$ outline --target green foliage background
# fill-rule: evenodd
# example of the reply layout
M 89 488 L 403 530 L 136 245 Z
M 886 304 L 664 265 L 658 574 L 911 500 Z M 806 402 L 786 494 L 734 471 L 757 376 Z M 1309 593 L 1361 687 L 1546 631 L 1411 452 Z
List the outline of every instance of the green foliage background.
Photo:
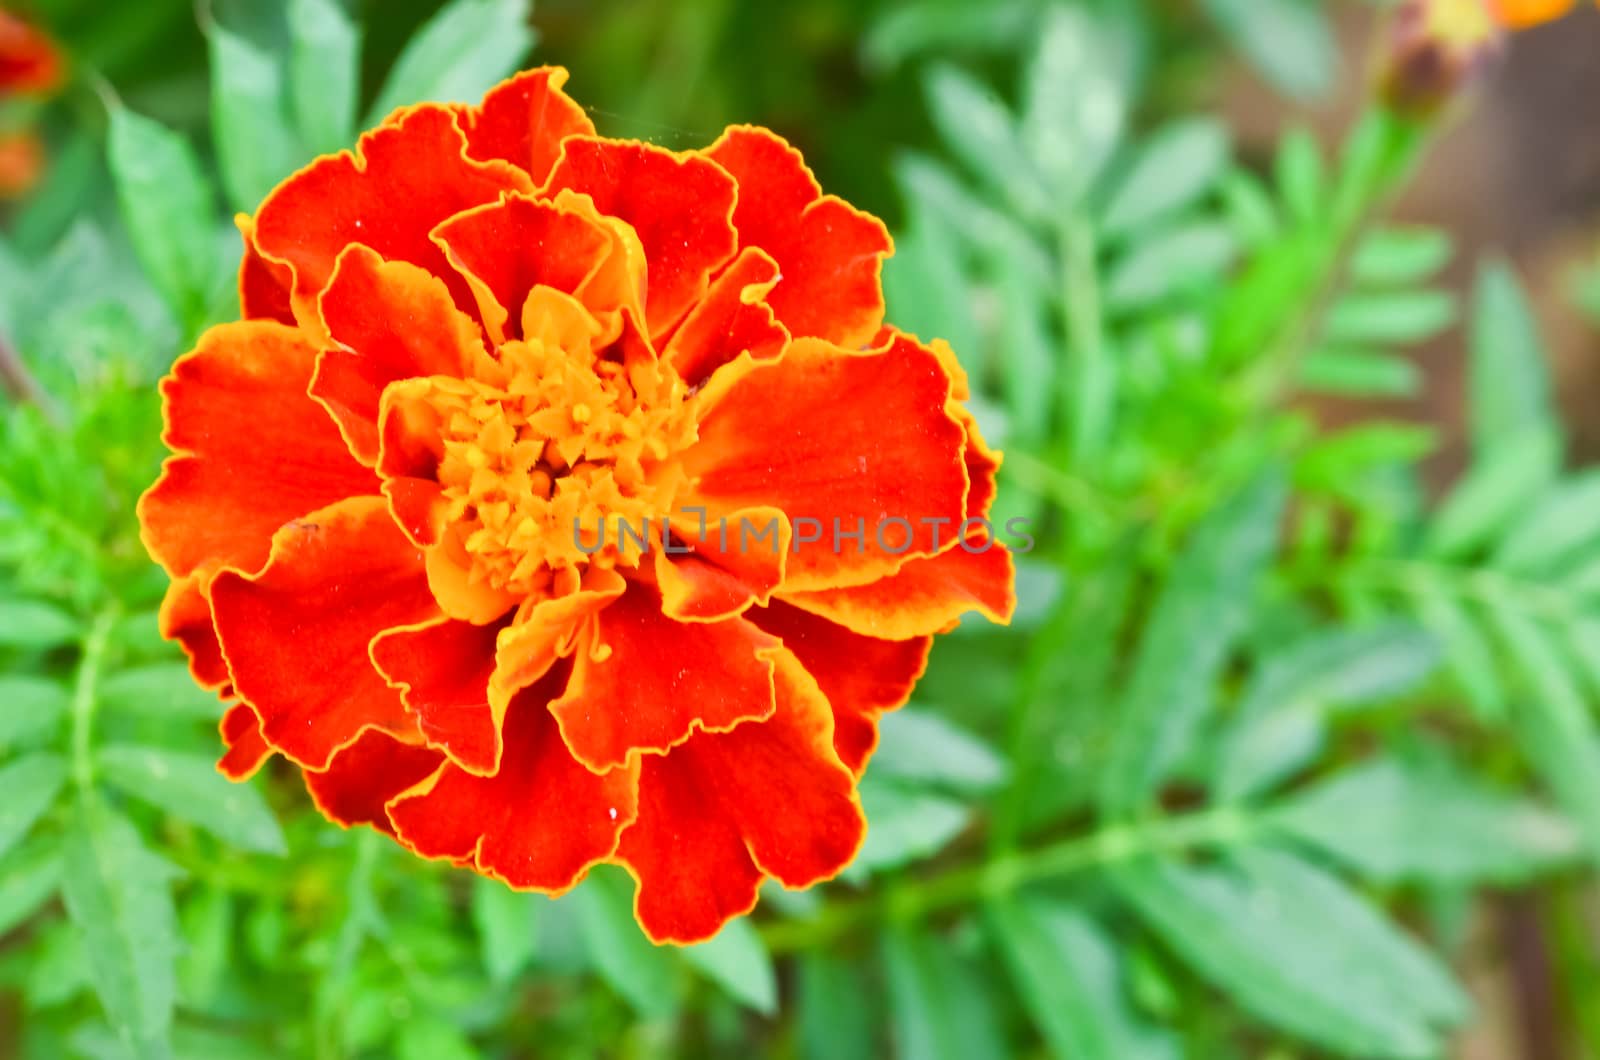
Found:
M 1284 95 L 1313 97 L 1354 76 L 1361 57 L 1338 55 L 1321 6 L 1300 0 L 1170 4 L 817 0 L 787 5 L 460 0 L 444 5 L 318 1 L 119 4 L 55 0 L 31 8 L 75 57 L 76 79 L 54 104 L 7 102 L 0 123 L 40 122 L 54 159 L 48 181 L 2 216 L 0 340 L 20 355 L 43 395 L 7 405 L 0 440 L 0 1055 L 95 1058 L 715 1056 L 973 1058 L 1438 1057 L 1487 1014 L 1457 974 L 1492 893 L 1530 894 L 1569 1056 L 1600 1056 L 1594 870 L 1600 851 L 1600 472 L 1571 462 L 1539 334 L 1516 274 L 1489 259 L 1465 292 L 1437 279 L 1456 255 L 1450 233 L 1388 224 L 1383 215 L 1436 132 L 1369 103 L 1331 155 L 1298 132 L 1246 166 L 1221 120 L 1195 111 L 1192 87 L 1240 55 Z M 604 870 L 556 903 L 416 860 L 375 834 L 327 825 L 290 775 L 231 786 L 215 774 L 217 702 L 196 690 L 154 621 L 164 580 L 139 549 L 131 507 L 161 459 L 156 379 L 204 326 L 235 315 L 233 211 L 401 101 L 473 98 L 510 69 L 563 61 L 602 131 L 686 147 L 710 141 L 725 121 L 765 121 L 800 143 L 828 188 L 892 219 L 900 249 L 886 273 L 891 317 L 909 330 L 950 339 L 972 372 L 985 431 L 1007 451 L 1001 507 L 1039 526 L 1012 629 L 966 625 L 943 641 L 911 707 L 889 717 L 863 790 L 872 833 L 844 880 L 800 895 L 768 887 L 756 916 L 689 950 L 653 949 L 632 924 L 626 878 Z M 1371 413 L 1423 385 L 1409 352 L 1467 317 L 1470 461 L 1441 497 L 1421 472 L 1440 440 L 1430 427 Z M 1600 317 L 1600 270 L 1574 283 L 1573 309 Z M 1330 428 L 1317 410 L 1331 396 L 1368 412 Z

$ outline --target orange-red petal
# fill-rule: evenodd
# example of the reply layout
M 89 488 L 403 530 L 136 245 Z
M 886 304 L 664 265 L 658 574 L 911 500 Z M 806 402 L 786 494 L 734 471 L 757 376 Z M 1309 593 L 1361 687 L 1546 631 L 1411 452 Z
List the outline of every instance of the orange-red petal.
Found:
M 270 320 L 289 325 L 296 323 L 291 301 L 293 273 L 287 266 L 270 260 L 261 254 L 254 240 L 254 220 L 247 215 L 241 214 L 235 217 L 244 245 L 238 284 L 242 318 L 249 320 Z
M 940 526 L 926 520 L 945 519 L 942 538 L 948 544 L 963 515 L 968 483 L 963 460 L 965 429 L 946 411 L 950 380 L 936 355 L 908 339 L 898 338 L 883 350 L 857 354 L 817 340 L 794 340 L 777 361 L 741 361 L 717 374 L 700 394 L 699 441 L 685 455 L 685 468 L 696 481 L 696 498 L 719 510 L 768 505 L 784 511 L 796 533 L 787 568 L 785 585 L 796 590 L 865 583 L 893 570 L 910 557 L 935 554 Z
M 565 693 L 549 705 L 574 756 L 592 770 L 606 770 L 621 764 L 633 753 L 663 751 L 698 729 L 721 731 L 744 720 L 766 717 L 773 709 L 773 656 L 780 642 L 741 618 L 715 622 L 680 623 L 662 614 L 660 596 L 646 586 L 635 584 L 598 614 L 578 642 L 571 679 Z
M 377 492 L 377 478 L 351 457 L 331 417 L 305 393 L 317 353 L 296 330 L 272 322 L 252 321 L 219 325 L 204 333 L 194 351 L 180 359 L 162 385 L 167 425 L 164 441 L 179 454 L 167 460 L 161 478 L 138 502 L 143 542 L 153 557 L 175 577 L 225 564 L 251 571 L 266 561 L 273 533 L 287 521 L 350 496 Z
M 543 184 L 560 153 L 562 141 L 570 135 L 592 135 L 595 129 L 583 109 L 561 90 L 568 78 L 567 70 L 555 67 L 544 67 L 519 73 L 490 90 L 479 107 L 463 109 L 461 122 L 467 139 L 467 155 L 481 161 L 504 160 L 527 172 L 535 186 Z
M 468 376 L 476 359 L 486 356 L 478 324 L 457 308 L 445 284 L 424 270 L 405 262 L 387 262 L 366 246 L 352 245 L 341 254 L 329 284 L 320 297 L 321 315 L 335 346 L 320 353 L 310 391 L 335 417 L 355 453 L 367 464 L 376 464 L 378 452 L 377 424 L 382 390 L 393 381 L 429 375 Z
M 792 529 L 783 513 L 773 508 L 739 510 L 732 513 L 684 512 L 670 522 L 671 546 L 657 549 L 653 558 L 654 571 L 663 600 L 662 609 L 669 617 L 686 621 L 718 620 L 738 614 L 754 603 L 764 603 L 782 583 L 792 542 Z
M 883 222 L 833 196 L 825 196 L 799 152 L 769 130 L 747 126 L 731 127 L 704 153 L 733 175 L 738 184 L 738 203 L 734 217 L 740 247 L 759 246 L 778 262 L 783 279 L 767 297 L 778 318 L 794 336 L 816 336 L 854 349 L 870 342 L 885 316 L 881 280 L 882 261 L 894 248 Z
M 338 750 L 325 770 L 304 770 L 304 777 L 307 789 L 318 809 L 332 821 L 346 828 L 368 824 L 392 837 L 394 830 L 384 809 L 389 801 L 432 775 L 444 760 L 442 753 L 429 747 L 399 740 L 379 730 L 368 729 L 352 743 Z
M 832 708 L 834 723 L 833 743 L 841 761 L 859 777 L 878 742 L 878 718 L 883 712 L 904 706 L 925 669 L 933 638 L 926 636 L 897 641 L 860 635 L 832 622 L 777 601 L 770 607 L 750 612 L 749 618 L 762 628 L 779 637 L 816 681 Z
M 1501 23 L 1511 29 L 1526 29 L 1565 16 L 1576 7 L 1576 0 L 1489 0 L 1490 7 Z
M 651 339 L 663 336 L 705 293 L 712 273 L 734 256 L 737 241 L 731 220 L 735 199 L 735 183 L 724 170 L 697 154 L 677 154 L 647 143 L 576 136 L 564 141 L 562 155 L 551 172 L 545 191 L 552 196 L 565 188 L 589 196 L 601 214 L 623 220 L 636 232 L 648 263 L 645 315 Z
M 248 704 L 238 703 L 230 707 L 221 720 L 219 730 L 227 750 L 218 762 L 218 770 L 232 781 L 242 781 L 251 777 L 272 754 L 272 749 L 263 739 L 259 718 Z
M 669 339 L 661 355 L 691 387 L 700 385 L 718 368 L 746 352 L 759 361 L 778 356 L 790 335 L 778 321 L 765 298 L 779 281 L 778 264 L 761 248 L 748 247 L 712 282 L 704 298 L 693 309 Z
M 263 203 L 255 218 L 254 238 L 259 251 L 292 271 L 292 302 L 297 320 L 315 328 L 317 295 L 329 280 L 340 252 L 351 243 L 365 244 L 387 259 L 410 262 L 452 283 L 452 293 L 464 308 L 473 304 L 463 282 L 454 280 L 441 251 L 428 236 L 440 221 L 472 207 L 497 200 L 503 192 L 531 190 L 531 182 L 522 171 L 504 162 L 479 162 L 466 157 L 464 137 L 450 107 L 423 104 L 400 113 L 362 137 L 356 152 L 321 157 L 280 184 Z
M 63 74 L 63 64 L 60 52 L 47 34 L 7 11 L 0 10 L 0 94 L 21 93 L 48 93 L 60 85 Z
M 786 601 L 863 635 L 898 640 L 948 631 L 966 612 L 976 611 L 993 622 L 1008 624 L 1015 609 L 1014 564 L 1009 549 L 980 535 L 933 557 L 912 559 L 892 574 L 865 586 L 782 594 Z
M 164 638 L 177 641 L 188 658 L 191 673 L 198 684 L 209 690 L 223 690 L 230 679 L 213 626 L 210 604 L 204 588 L 209 583 L 209 575 L 197 573 L 173 580 L 165 593 L 158 616 L 159 631 Z
M 212 603 L 218 635 L 239 695 L 255 707 L 267 742 L 303 767 L 324 770 L 335 752 L 370 727 L 408 738 L 416 734 L 416 721 L 374 667 L 367 653 L 371 640 L 386 629 L 427 621 L 438 614 L 423 571 L 421 555 L 392 522 L 382 498 L 364 497 L 345 501 L 285 525 L 273 538 L 271 560 L 253 577 L 229 568 L 218 575 L 212 585 Z
M 398 628 L 379 635 L 371 649 L 373 661 L 390 683 L 400 688 L 405 705 L 416 715 L 423 737 L 468 771 L 481 774 L 493 773 L 500 756 L 500 734 L 489 704 L 489 681 L 494 671 L 496 642 L 501 626 L 480 625 L 449 619 L 438 619 L 418 626 Z
M 776 655 L 776 708 L 767 720 L 745 722 L 724 733 L 698 733 L 663 756 L 646 756 L 641 769 L 639 819 L 624 833 L 616 855 L 638 880 L 634 911 L 652 940 L 689 943 L 709 938 L 729 918 L 753 908 L 761 876 L 768 875 L 795 889 L 835 876 L 853 858 L 865 834 L 865 823 L 854 790 L 854 778 L 833 750 L 831 712 L 815 682 L 786 651 Z
M 518 888 L 561 893 L 581 879 L 591 865 L 614 852 L 618 835 L 636 813 L 637 763 L 597 775 L 573 759 L 544 703 L 559 678 L 554 678 L 514 699 L 506 716 L 502 767 L 492 776 L 476 776 L 448 762 L 433 776 L 391 802 L 387 810 L 401 842 L 421 856 L 459 861 L 473 859 L 478 869 Z

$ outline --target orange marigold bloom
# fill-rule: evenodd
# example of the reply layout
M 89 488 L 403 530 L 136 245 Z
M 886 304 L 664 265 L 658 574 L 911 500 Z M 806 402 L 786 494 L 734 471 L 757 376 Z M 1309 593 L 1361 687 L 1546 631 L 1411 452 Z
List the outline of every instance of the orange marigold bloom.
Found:
M 1502 24 L 1513 29 L 1529 28 L 1567 15 L 1577 7 L 1577 0 L 1487 0 L 1489 7 Z
M 521 888 L 561 893 L 600 861 L 621 863 L 637 878 L 636 916 L 654 940 L 699 941 L 751 907 L 766 876 L 798 888 L 835 876 L 856 854 L 865 826 L 855 786 L 877 741 L 877 717 L 907 700 L 935 635 L 971 609 L 1005 622 L 1014 608 L 1012 559 L 986 526 L 998 464 L 964 407 L 966 383 L 950 351 L 885 327 L 879 269 L 892 244 L 881 222 L 822 192 L 796 150 L 764 128 L 732 127 L 707 149 L 684 152 L 597 136 L 584 111 L 562 92 L 565 71 L 539 68 L 496 86 L 478 106 L 423 105 L 399 110 L 348 153 L 319 159 L 283 182 L 248 219 L 240 281 L 245 320 L 210 329 L 163 383 L 170 460 L 139 508 L 145 544 L 172 577 L 162 630 L 185 645 L 197 680 L 238 700 L 222 721 L 224 773 L 243 779 L 275 752 L 302 768 L 315 803 L 337 823 L 370 823 L 418 854 L 467 866 Z M 857 536 L 831 541 L 833 521 Z
M 7 11 L 0 9 L 0 94 L 27 93 L 47 94 L 59 86 L 62 76 L 62 60 L 54 44 L 47 35 Z

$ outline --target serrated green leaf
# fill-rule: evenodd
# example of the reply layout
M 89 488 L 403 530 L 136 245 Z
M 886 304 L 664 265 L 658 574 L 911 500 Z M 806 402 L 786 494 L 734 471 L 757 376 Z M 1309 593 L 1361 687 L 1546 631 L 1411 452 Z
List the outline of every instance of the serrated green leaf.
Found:
M 997 1060 L 1008 1055 L 987 984 L 938 938 L 919 932 L 894 929 L 883 941 L 883 960 L 889 989 L 891 1030 L 898 1056 L 923 1060 Z
M 219 159 L 223 185 L 234 210 L 252 212 L 275 185 L 301 164 L 306 153 L 288 122 L 284 71 L 276 56 L 211 20 L 206 27 L 210 59 L 212 135 Z
M 0 750 L 29 745 L 47 736 L 58 726 L 68 709 L 70 700 L 66 689 L 57 682 L 39 677 L 13 676 L 0 678 L 0 728 Z
M 1128 69 L 1132 62 L 1124 39 L 1116 32 L 1117 26 L 1102 13 L 1099 19 L 1083 10 L 1053 5 L 1044 12 L 1035 48 L 1026 69 L 1020 130 L 1026 154 L 1041 176 L 1043 184 L 1061 209 L 1076 201 L 1103 170 L 1123 132 L 1128 104 Z
M 289 69 L 289 99 L 299 136 L 312 154 L 331 153 L 353 144 L 360 79 L 360 30 L 337 0 L 290 0 L 287 11 L 290 36 Z
M 1216 283 L 1223 278 L 1237 257 L 1238 245 L 1229 226 L 1221 222 L 1196 221 L 1145 236 L 1108 269 L 1104 281 L 1104 296 L 1107 305 L 1114 310 L 1126 313 L 1184 292 Z
M 1351 279 L 1360 286 L 1404 286 L 1423 282 L 1438 272 L 1449 262 L 1453 249 L 1451 237 L 1438 229 L 1408 227 L 1380 229 L 1366 236 L 1357 247 L 1352 256 L 1350 266 Z
M 68 613 L 52 605 L 39 601 L 14 599 L 0 601 L 0 647 L 12 647 L 33 650 L 44 650 L 70 643 L 81 635 L 80 623 Z
M 1494 553 L 1494 567 L 1518 573 L 1549 572 L 1600 536 L 1600 470 L 1589 470 L 1575 475 L 1555 485 L 1537 503 L 1524 508 Z
M 101 707 L 109 711 L 158 717 L 185 718 L 212 720 L 220 718 L 225 706 L 217 695 L 200 687 L 184 662 L 150 664 L 116 672 L 105 678 L 100 687 Z
M 65 784 L 68 774 L 66 762 L 58 754 L 34 753 L 11 761 L 0 767 L 0 790 L 5 796 L 0 802 L 0 858 L 12 849 L 55 802 Z
M 1047 215 L 1052 201 L 1023 145 L 1013 114 L 987 87 L 953 66 L 937 65 L 926 78 L 929 111 L 949 150 L 968 166 L 969 170 L 1031 218 Z
M 1516 274 L 1505 262 L 1491 261 L 1479 268 L 1470 329 L 1469 416 L 1475 453 L 1481 458 L 1489 456 L 1508 440 L 1542 430 L 1559 434 L 1559 419 L 1552 406 L 1549 358 L 1533 314 Z
M 1498 792 L 1457 773 L 1380 757 L 1350 768 L 1297 795 L 1273 813 L 1279 826 L 1344 862 L 1365 878 L 1384 883 L 1418 881 L 1445 886 L 1518 883 L 1572 861 L 1582 850 L 1576 833 L 1563 818 L 1530 801 Z
M 799 960 L 797 1012 L 800 1052 L 806 1060 L 877 1060 L 882 1054 L 875 1041 L 874 1031 L 878 1021 L 870 989 L 858 962 L 841 960 L 821 952 L 802 953 Z
M 194 332 L 204 323 L 209 301 L 222 276 L 216 233 L 217 221 L 210 188 L 189 144 L 180 136 L 156 122 L 117 105 L 110 113 L 109 157 L 121 213 L 142 268 L 184 330 Z
M 573 908 L 582 938 L 597 971 L 641 1016 L 650 1019 L 671 1018 L 678 1006 L 677 970 L 669 950 L 652 945 L 635 921 L 627 877 L 619 871 L 602 868 L 592 871 L 584 883 L 562 902 Z
M 1004 761 L 987 745 L 936 714 L 912 707 L 884 714 L 879 723 L 879 743 L 872 760 L 873 776 L 881 780 L 898 779 L 906 782 L 969 791 L 988 791 L 1004 780 L 1006 773 Z
M 517 69 L 536 40 L 529 23 L 531 0 L 454 0 L 441 9 L 412 37 L 394 64 L 363 125 L 375 126 L 396 108 L 420 102 L 475 102 L 490 88 Z
M 97 772 L 125 794 L 154 806 L 173 817 L 192 823 L 243 849 L 281 855 L 288 850 L 281 829 L 259 791 L 247 784 L 233 784 L 219 774 L 211 757 L 150 747 L 106 746 L 97 753 Z
M 1141 145 L 1126 173 L 1115 182 L 1101 214 L 1101 229 L 1109 236 L 1124 235 L 1159 221 L 1192 206 L 1219 183 L 1229 163 L 1230 145 L 1226 128 L 1214 119 L 1201 118 L 1182 120 L 1156 132 Z
M 684 957 L 736 1000 L 756 1011 L 769 1016 L 777 1011 L 777 980 L 772 960 L 760 938 L 746 919 L 730 920 L 711 940 L 682 949 Z
M 1368 1060 L 1435 1057 L 1442 1046 L 1441 1030 L 1465 1018 L 1464 994 L 1430 955 L 1388 923 L 1372 907 L 1333 878 L 1291 855 L 1257 848 L 1241 855 L 1233 868 L 1196 869 L 1150 861 L 1117 866 L 1107 874 L 1116 891 L 1164 941 L 1190 965 L 1260 1019 L 1336 1053 Z
M 81 806 L 78 824 L 67 838 L 62 890 L 69 916 L 81 932 L 95 990 L 121 1040 L 137 1060 L 170 1057 L 169 1038 L 176 990 L 174 968 L 180 945 L 169 885 L 177 871 L 144 848 L 132 823 L 92 801 Z
M 993 902 L 987 911 L 989 923 L 1009 967 L 1015 989 L 1058 1060 L 1097 1060 L 1114 1057 L 1123 1060 L 1163 1060 L 1179 1056 L 1176 1040 L 1140 1022 L 1124 994 L 1123 975 L 1117 946 L 1099 925 L 1070 906 L 1057 902 L 1024 899 Z
M 1460 558 L 1484 547 L 1503 534 L 1512 521 L 1527 512 L 1530 506 L 1548 487 L 1558 474 L 1561 456 L 1559 436 L 1546 426 L 1534 426 L 1515 436 L 1503 439 L 1497 447 L 1482 451 L 1473 466 L 1450 493 L 1428 528 L 1423 547 L 1427 554 L 1442 558 Z
M 1100 804 L 1107 813 L 1127 814 L 1147 799 L 1187 747 L 1210 703 L 1211 686 L 1249 617 L 1256 582 L 1273 552 L 1285 498 L 1284 485 L 1276 475 L 1267 475 L 1211 513 L 1194 532 L 1162 588 L 1134 657 L 1132 674 L 1119 711 L 1120 720 L 1100 787 Z
M 500 881 L 478 876 L 473 882 L 471 911 L 485 968 L 493 982 L 503 984 L 511 981 L 533 960 L 537 936 L 537 903 L 547 901 L 538 895 L 514 891 Z

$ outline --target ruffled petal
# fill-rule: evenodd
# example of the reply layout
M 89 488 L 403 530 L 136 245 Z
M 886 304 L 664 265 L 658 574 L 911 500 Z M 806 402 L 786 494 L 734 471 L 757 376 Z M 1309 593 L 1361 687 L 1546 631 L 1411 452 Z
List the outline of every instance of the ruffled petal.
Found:
M 662 610 L 668 617 L 684 621 L 720 620 L 739 614 L 754 603 L 765 603 L 783 583 L 793 532 L 784 513 L 772 508 L 741 510 L 733 513 L 687 512 L 671 522 L 670 546 L 657 549 L 653 557 L 654 570 L 663 600 Z
M 491 678 L 489 701 L 498 730 L 511 699 L 549 674 L 557 661 L 573 654 L 582 635 L 595 614 L 625 592 L 628 583 L 613 570 L 590 568 L 577 586 L 566 584 L 567 576 L 558 577 L 554 593 L 546 599 L 528 599 L 520 605 L 509 627 L 502 631 L 497 641 L 495 670 Z
M 259 718 L 248 704 L 238 703 L 228 709 L 219 725 L 220 734 L 227 750 L 218 762 L 218 771 L 233 781 L 244 781 L 254 775 L 273 752 L 262 736 Z
M 404 262 L 387 262 L 367 247 L 354 244 L 341 253 L 331 280 L 320 298 L 321 315 L 335 346 L 320 353 L 309 394 L 323 403 L 338 422 L 353 451 L 367 465 L 377 462 L 377 423 L 382 392 L 390 382 L 429 375 L 467 376 L 478 360 L 487 356 L 477 323 L 457 309 L 445 283 L 418 267 Z
M 292 303 L 297 321 L 316 329 L 316 297 L 329 280 L 340 252 L 349 244 L 362 243 L 389 260 L 407 261 L 443 278 L 463 309 L 473 304 L 464 283 L 455 277 L 429 234 L 438 223 L 464 210 L 498 199 L 503 192 L 532 190 L 524 172 L 504 162 L 480 162 L 467 158 L 463 135 L 450 108 L 424 104 L 399 113 L 361 138 L 356 152 L 321 157 L 280 184 L 263 203 L 255 217 L 255 243 L 264 255 L 292 272 Z
M 571 135 L 592 135 L 595 130 L 584 109 L 562 91 L 569 73 L 560 67 L 542 67 L 517 74 L 492 89 L 477 108 L 464 108 L 461 121 L 467 140 L 467 155 L 480 161 L 505 160 L 526 172 L 536 187 L 544 183 L 561 150 L 562 140 Z
M 784 644 L 815 679 L 831 706 L 834 722 L 833 744 L 842 762 L 859 778 L 878 742 L 878 716 L 904 705 L 925 669 L 933 638 L 924 636 L 898 642 L 860 635 L 832 622 L 776 601 L 772 606 L 750 612 L 749 618 L 763 629 L 780 637 Z
M 197 683 L 208 690 L 222 690 L 228 685 L 229 675 L 213 626 L 209 600 L 205 592 L 210 577 L 205 574 L 192 574 L 172 581 L 164 596 L 158 616 L 159 631 L 164 638 L 178 642 L 188 658 L 191 673 Z
M 636 815 L 638 763 L 596 775 L 573 759 L 544 703 L 557 677 L 513 700 L 506 717 L 504 761 L 494 776 L 476 776 L 451 763 L 389 804 L 388 812 L 400 842 L 423 857 L 473 861 L 479 870 L 519 889 L 559 893 L 578 883 L 590 866 L 614 853 L 619 833 Z
M 424 738 L 469 772 L 487 774 L 495 771 L 500 755 L 500 734 L 489 704 L 489 682 L 494 670 L 496 639 L 502 627 L 442 619 L 416 626 L 382 632 L 372 644 L 371 657 L 379 670 L 401 693 L 405 705 L 414 713 Z
M 738 183 L 738 203 L 734 216 L 740 247 L 761 247 L 778 263 L 783 278 L 767 298 L 778 318 L 793 335 L 821 338 L 852 349 L 867 344 L 883 322 L 884 308 L 881 281 L 882 260 L 893 252 L 893 244 L 882 222 L 833 196 L 825 196 L 797 150 L 765 128 L 732 126 L 704 153 L 733 175 Z
M 368 729 L 353 742 L 337 751 L 325 770 L 304 770 L 305 783 L 315 805 L 328 819 L 346 828 L 367 824 L 392 836 L 394 831 L 385 809 L 387 803 L 435 773 L 445 759 L 437 750 L 418 744 L 400 741 L 381 731 Z
M 934 557 L 910 560 L 894 573 L 866 586 L 782 594 L 783 600 L 863 635 L 898 640 L 949 631 L 966 612 L 976 611 L 995 623 L 1008 624 L 1015 609 L 1014 562 L 1008 549 L 980 534 Z
M 580 639 L 567 692 L 549 705 L 574 756 L 593 771 L 615 768 L 635 752 L 658 752 L 674 746 L 695 730 L 720 731 L 745 720 L 767 717 L 773 709 L 773 654 L 779 650 L 779 641 L 739 618 L 716 622 L 679 623 L 663 615 L 660 596 L 643 585 L 634 585 L 602 610 Z
M 383 630 L 427 621 L 438 614 L 423 571 L 421 555 L 392 522 L 382 498 L 366 497 L 344 501 L 284 526 L 273 538 L 271 560 L 253 577 L 230 569 L 218 574 L 211 587 L 217 633 L 239 695 L 255 707 L 267 742 L 303 767 L 323 770 L 338 750 L 371 727 L 408 739 L 417 734 L 416 720 L 405 711 L 398 692 L 388 686 L 369 660 L 368 645 Z
M 968 482 L 963 460 L 965 431 L 946 409 L 950 382 L 936 355 L 908 339 L 898 339 L 881 351 L 856 354 L 816 340 L 794 340 L 777 361 L 755 362 L 745 358 L 716 375 L 699 394 L 699 441 L 685 453 L 685 469 L 695 482 L 696 500 L 718 510 L 768 505 L 786 512 L 795 534 L 786 574 L 786 588 L 797 590 L 866 583 L 894 570 L 910 557 L 934 554 L 950 541 L 963 513 Z M 944 519 L 943 545 L 934 544 L 941 531 L 935 519 Z
M 246 214 L 240 214 L 234 219 L 243 239 L 244 248 L 238 283 L 242 317 L 247 320 L 268 320 L 292 326 L 296 323 L 291 300 L 293 273 L 287 266 L 270 260 L 262 255 L 254 240 L 254 220 Z
M 763 250 L 749 246 L 713 281 L 704 297 L 669 338 L 661 356 L 691 386 L 699 386 L 718 368 L 746 352 L 759 361 L 778 356 L 790 335 L 778 321 L 765 298 L 779 281 L 778 264 Z
M 642 763 L 638 820 L 624 833 L 616 855 L 638 880 L 634 912 L 652 940 L 691 943 L 711 937 L 728 918 L 752 909 L 762 874 L 772 876 L 790 888 L 806 887 L 835 875 L 853 858 L 865 834 L 865 823 L 854 789 L 854 778 L 833 750 L 832 715 L 816 683 L 787 651 L 775 655 L 776 708 L 767 720 L 745 722 L 723 733 L 698 733 L 663 756 L 646 756 Z
M 732 219 L 736 194 L 734 182 L 722 168 L 695 154 L 678 154 L 647 143 L 575 136 L 564 142 L 561 156 L 552 170 L 544 192 L 554 195 L 565 188 L 589 196 L 601 214 L 625 221 L 637 234 L 648 263 L 645 315 L 651 339 L 662 336 L 705 294 L 711 274 L 732 257 L 737 245 Z
M 254 321 L 220 325 L 205 332 L 194 351 L 180 359 L 162 385 L 167 426 L 164 441 L 179 454 L 167 460 L 161 478 L 138 502 L 142 540 L 153 557 L 175 577 L 224 565 L 252 571 L 266 561 L 273 533 L 290 520 L 350 496 L 377 493 L 378 479 L 350 455 L 333 421 L 322 407 L 305 395 L 317 353 L 296 330 L 275 323 Z

